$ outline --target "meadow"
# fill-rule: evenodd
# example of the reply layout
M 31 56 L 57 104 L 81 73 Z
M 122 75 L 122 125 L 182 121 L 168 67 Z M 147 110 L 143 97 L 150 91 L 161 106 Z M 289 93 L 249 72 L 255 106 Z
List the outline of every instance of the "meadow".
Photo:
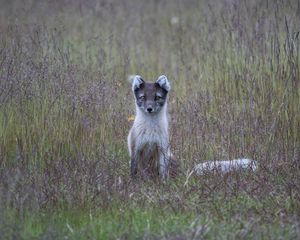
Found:
M 0 0 L 0 239 L 300 239 L 300 18 L 300 2 L 296 0 L 184 0 L 151 0 L 147 1 L 129 0 L 112 0 L 10 1 Z M 131 87 L 127 80 L 129 74 L 138 74 L 153 82 L 161 74 L 167 75 L 172 87 L 169 98 L 171 148 L 181 166 L 177 177 L 164 184 L 156 181 L 134 181 L 130 178 L 129 159 L 126 140 L 135 110 Z M 247 157 L 258 161 L 259 169 L 255 172 L 244 171 L 191 177 L 184 186 L 188 174 L 195 164 L 208 160 L 240 158 Z

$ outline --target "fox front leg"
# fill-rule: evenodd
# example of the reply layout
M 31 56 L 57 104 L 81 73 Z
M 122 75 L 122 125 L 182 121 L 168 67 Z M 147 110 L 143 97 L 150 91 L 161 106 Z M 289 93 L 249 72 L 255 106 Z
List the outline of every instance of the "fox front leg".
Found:
M 159 173 L 161 180 L 165 181 L 166 180 L 168 179 L 169 171 L 169 158 L 165 155 L 167 154 L 161 153 L 160 152 L 159 161 Z
M 137 173 L 137 158 L 135 156 L 131 156 L 130 167 L 131 173 L 131 177 L 134 178 L 136 177 Z

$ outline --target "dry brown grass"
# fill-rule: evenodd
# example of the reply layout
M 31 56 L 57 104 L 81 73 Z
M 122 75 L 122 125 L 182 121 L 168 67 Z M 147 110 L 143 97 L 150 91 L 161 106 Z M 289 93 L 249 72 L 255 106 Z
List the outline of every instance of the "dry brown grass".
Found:
M 299 163 L 300 135 L 299 34 L 300 4 L 296 1 L 191 1 L 77 1 L 30 1 L 24 4 L 19 1 L 3 2 L 0 12 L 0 194 L 2 216 L 11 215 L 11 218 L 0 218 L 1 231 L 11 237 L 10 231 L 24 238 L 51 236 L 85 237 L 86 230 L 91 238 L 109 236 L 131 238 L 136 237 L 154 238 L 161 237 L 176 239 L 191 237 L 223 238 L 247 238 L 280 237 L 293 238 L 299 236 L 300 170 Z M 182 167 L 181 176 L 165 185 L 154 182 L 132 182 L 129 176 L 128 156 L 126 146 L 126 137 L 131 124 L 127 118 L 134 113 L 133 98 L 126 77 L 137 72 L 150 81 L 165 73 L 172 82 L 170 97 L 170 115 L 172 148 Z M 107 209 L 107 232 L 95 233 L 87 227 L 72 234 L 62 220 L 59 227 L 52 229 L 46 219 L 40 222 L 40 230 L 28 226 L 28 219 L 38 219 L 41 212 L 47 215 L 76 208 L 83 217 L 92 209 Z M 256 174 L 243 172 L 224 175 L 210 175 L 192 178 L 188 185 L 184 188 L 185 176 L 195 163 L 211 159 L 229 159 L 239 157 L 248 157 L 258 160 L 260 168 Z M 125 220 L 123 228 L 108 227 L 121 219 Z M 150 221 L 150 228 L 146 231 L 147 225 L 138 225 L 144 218 Z M 137 221 L 135 226 L 129 224 L 131 217 Z M 159 226 L 161 221 L 167 221 L 167 225 Z M 122 217 L 120 208 L 128 218 Z

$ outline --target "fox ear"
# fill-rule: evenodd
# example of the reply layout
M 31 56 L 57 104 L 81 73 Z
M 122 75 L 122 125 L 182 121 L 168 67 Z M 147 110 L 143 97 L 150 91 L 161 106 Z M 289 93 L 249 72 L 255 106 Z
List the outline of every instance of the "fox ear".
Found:
M 166 76 L 165 75 L 161 75 L 157 80 L 156 82 L 160 87 L 164 89 L 168 92 L 170 91 L 171 87 L 169 82 Z
M 143 83 L 144 85 L 144 80 L 140 77 L 142 76 L 136 75 L 133 77 L 132 84 L 132 91 L 134 91 L 140 88 Z

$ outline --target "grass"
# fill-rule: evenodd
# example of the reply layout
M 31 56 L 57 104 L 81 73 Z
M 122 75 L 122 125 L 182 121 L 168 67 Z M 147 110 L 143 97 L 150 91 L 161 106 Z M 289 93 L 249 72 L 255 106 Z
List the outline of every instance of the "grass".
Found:
M 260 218 L 245 218 L 241 215 L 237 214 L 236 206 L 245 207 L 244 211 L 248 213 L 260 209 L 255 201 L 241 197 L 236 201 L 224 205 L 221 203 L 223 209 L 218 209 L 226 216 L 232 216 L 230 217 L 208 216 L 201 213 L 178 212 L 155 208 L 146 209 L 136 208 L 132 208 L 118 204 L 110 209 L 101 210 L 89 209 L 84 210 L 70 209 L 64 211 L 54 212 L 45 211 L 20 213 L 12 212 L 6 215 L 6 222 L 10 223 L 9 227 L 3 228 L 2 236 L 30 239 L 35 238 L 49 238 L 62 239 L 66 238 L 73 239 L 80 239 L 141 238 L 149 238 L 153 239 L 162 238 L 180 239 L 187 238 L 205 238 L 209 239 L 224 238 L 245 238 L 249 239 L 258 238 L 271 238 L 275 236 L 279 236 L 285 238 L 296 238 L 299 233 L 299 226 L 292 221 L 284 223 L 280 220 L 276 219 L 271 221 L 266 221 L 262 215 Z
M 136 1 L 33 1 L 23 2 L 17 0 L 1 3 L 0 16 L 0 235 L 7 239 L 63 239 L 116 239 L 162 239 L 299 239 L 300 191 L 299 187 L 300 127 L 299 41 L 300 5 L 297 0 L 277 1 L 217 1 Z M 127 119 L 134 114 L 133 95 L 126 79 L 129 74 L 138 74 L 153 82 L 160 74 L 167 74 L 172 86 L 169 102 L 171 143 L 172 151 L 181 164 L 180 175 L 166 184 L 155 182 L 135 182 L 130 179 L 126 138 L 132 122 Z M 224 175 L 210 174 L 200 177 L 194 176 L 184 185 L 187 175 L 195 164 L 206 160 L 239 158 L 248 157 L 258 161 L 259 169 L 256 173 L 236 172 Z

